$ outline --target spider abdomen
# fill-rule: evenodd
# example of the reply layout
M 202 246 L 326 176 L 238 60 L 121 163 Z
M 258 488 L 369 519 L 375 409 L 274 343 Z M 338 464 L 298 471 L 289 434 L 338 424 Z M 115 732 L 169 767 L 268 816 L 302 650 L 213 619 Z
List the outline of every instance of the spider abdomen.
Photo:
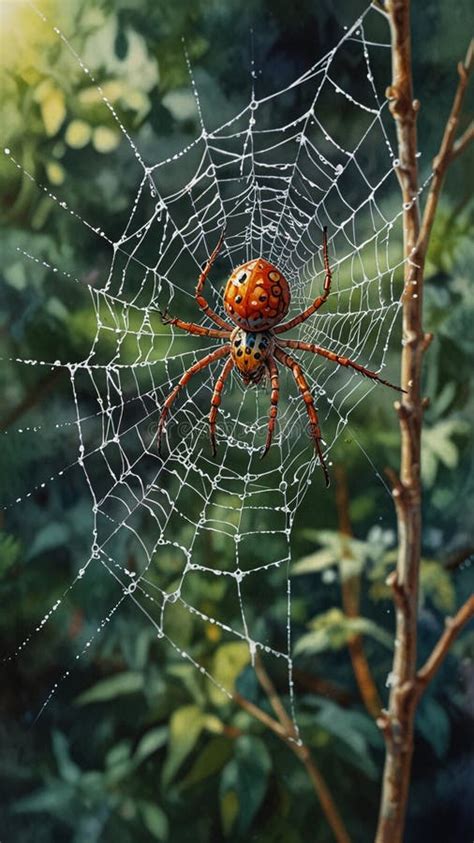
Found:
M 262 258 L 258 258 L 239 266 L 232 274 L 227 283 L 224 294 L 224 306 L 227 314 L 235 324 L 248 331 L 265 331 L 271 328 L 281 321 L 288 311 L 290 302 L 290 291 L 287 281 L 277 267 Z
M 273 343 L 271 333 L 267 331 L 261 332 L 251 332 L 237 327 L 232 333 L 231 338 L 231 355 L 236 366 L 245 379 L 254 380 L 256 374 L 264 367 L 265 361 L 271 352 Z

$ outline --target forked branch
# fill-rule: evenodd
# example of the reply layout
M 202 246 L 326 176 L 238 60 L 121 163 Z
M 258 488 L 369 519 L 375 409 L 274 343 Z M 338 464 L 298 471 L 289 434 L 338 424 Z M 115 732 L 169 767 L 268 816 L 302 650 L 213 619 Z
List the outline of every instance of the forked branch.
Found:
M 417 695 L 419 699 L 427 686 L 432 680 L 446 657 L 452 644 L 462 630 L 474 616 L 474 596 L 471 596 L 461 607 L 453 618 L 447 618 L 445 622 L 445 629 L 430 655 L 422 667 L 418 670 L 416 678 L 417 684 Z
M 233 694 L 234 701 L 242 708 L 258 720 L 286 743 L 305 768 L 326 819 L 333 832 L 335 840 L 339 843 L 351 843 L 349 835 L 341 818 L 325 780 L 315 762 L 310 750 L 301 740 L 290 717 L 286 711 L 275 687 L 266 670 L 260 657 L 257 652 L 255 663 L 256 674 L 262 688 L 276 716 L 273 717 L 237 692 Z

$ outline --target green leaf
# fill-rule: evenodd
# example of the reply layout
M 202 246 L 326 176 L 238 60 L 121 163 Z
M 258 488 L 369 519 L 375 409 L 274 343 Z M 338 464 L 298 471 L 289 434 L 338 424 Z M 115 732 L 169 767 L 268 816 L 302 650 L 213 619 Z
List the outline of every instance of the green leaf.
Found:
M 230 835 L 239 812 L 239 803 L 237 793 L 233 790 L 228 790 L 222 795 L 220 800 L 221 818 L 224 834 L 226 837 Z
M 343 577 L 349 577 L 360 572 L 368 555 L 368 547 L 366 543 L 359 540 L 341 536 L 340 532 L 330 531 L 323 531 L 307 530 L 302 533 L 308 538 L 312 539 L 323 547 L 297 561 L 292 568 L 292 574 L 298 575 L 319 572 L 332 565 L 340 565 Z
M 271 760 L 265 745 L 261 739 L 250 735 L 246 735 L 238 738 L 235 744 L 234 758 L 227 764 L 222 773 L 220 786 L 221 798 L 221 813 L 223 813 L 223 802 L 228 794 L 234 794 L 233 798 L 228 797 L 226 822 L 224 824 L 224 829 L 232 829 L 235 823 L 238 834 L 243 835 L 248 829 L 265 796 L 269 773 L 271 769 Z M 238 817 L 235 811 L 236 802 L 238 807 Z
M 298 641 L 295 648 L 295 655 L 305 652 L 316 653 L 329 649 L 337 650 L 345 646 L 354 635 L 361 634 L 370 636 L 389 649 L 393 648 L 393 642 L 391 637 L 385 630 L 370 619 L 360 617 L 352 618 L 346 616 L 342 610 L 337 607 L 333 608 L 317 616 L 309 624 L 313 631 L 302 636 Z
M 321 707 L 313 722 L 335 739 L 335 750 L 352 764 L 364 770 L 369 777 L 375 778 L 377 774 L 377 769 L 370 754 L 370 746 L 380 747 L 381 741 L 380 733 L 372 720 L 360 712 L 344 709 L 329 700 L 320 703 Z
M 60 522 L 51 521 L 43 528 L 38 532 L 30 546 L 26 556 L 27 559 L 31 559 L 45 552 L 50 551 L 67 543 L 70 535 L 69 527 L 65 524 Z
M 338 560 L 336 555 L 331 548 L 323 548 L 302 558 L 292 566 L 292 574 L 298 575 L 318 572 L 325 569 L 326 567 L 337 564 Z
M 90 689 L 81 694 L 75 701 L 77 705 L 83 705 L 98 702 L 107 701 L 121 696 L 139 692 L 144 688 L 144 679 L 142 673 L 126 671 L 100 681 Z
M 192 766 L 190 771 L 181 782 L 181 787 L 187 787 L 195 784 L 213 775 L 220 770 L 229 760 L 233 753 L 233 746 L 231 741 L 225 738 L 219 737 L 215 737 L 210 740 L 205 747 Z
M 211 670 L 211 674 L 217 682 L 224 688 L 230 692 L 234 691 L 235 681 L 244 668 L 250 661 L 250 653 L 248 644 L 243 641 L 241 642 L 232 642 L 221 645 L 215 653 Z M 219 688 L 214 685 L 209 685 L 209 696 L 213 703 L 217 705 L 221 705 L 228 702 L 228 698 Z
M 118 743 L 109 750 L 106 755 L 105 760 L 106 767 L 112 767 L 118 764 L 122 764 L 130 759 L 131 747 L 131 740 L 123 740 Z
M 190 705 L 179 708 L 175 711 L 170 719 L 169 746 L 168 754 L 163 769 L 163 785 L 168 785 L 185 759 L 193 749 L 205 725 L 205 714 L 197 705 Z
M 75 792 L 72 785 L 56 780 L 49 782 L 47 787 L 37 790 L 32 794 L 16 801 L 13 805 L 11 810 L 15 813 L 55 812 L 63 809 L 70 804 Z
M 154 803 L 146 801 L 140 801 L 138 805 L 142 820 L 148 831 L 158 840 L 166 840 L 169 832 L 168 820 L 166 815 L 162 809 Z
M 420 578 L 421 590 L 424 597 L 429 596 L 434 606 L 441 612 L 446 613 L 452 612 L 455 606 L 456 598 L 454 585 L 450 574 L 438 562 L 429 560 L 421 560 Z
M 0 577 L 4 576 L 11 567 L 16 563 L 20 555 L 21 545 L 17 539 L 3 531 L 0 531 Z
M 449 745 L 450 733 L 450 721 L 443 707 L 433 697 L 427 696 L 423 696 L 417 712 L 416 721 L 416 728 L 423 737 L 433 748 L 438 758 L 442 758 L 445 755 Z
M 422 476 L 426 485 L 430 487 L 434 484 L 439 463 L 443 464 L 448 468 L 456 468 L 459 458 L 459 448 L 452 440 L 454 436 L 467 434 L 470 428 L 467 422 L 460 419 L 447 419 L 436 424 L 429 428 L 425 427 L 422 433 Z
M 168 738 L 168 726 L 162 726 L 151 730 L 144 735 L 139 742 L 135 751 L 134 758 L 139 763 L 165 745 Z
M 61 732 L 54 730 L 52 735 L 53 749 L 59 772 L 63 780 L 72 784 L 79 780 L 81 773 L 80 768 L 75 764 L 70 755 L 68 743 L 66 738 Z

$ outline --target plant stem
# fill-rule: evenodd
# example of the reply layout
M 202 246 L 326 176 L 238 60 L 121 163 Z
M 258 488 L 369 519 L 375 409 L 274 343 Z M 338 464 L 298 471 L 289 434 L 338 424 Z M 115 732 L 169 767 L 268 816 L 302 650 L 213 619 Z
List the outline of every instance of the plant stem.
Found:
M 365 654 L 362 636 L 355 633 L 348 641 L 348 648 L 354 673 L 361 697 L 369 714 L 376 720 L 380 714 L 382 704 Z M 342 466 L 338 465 L 335 469 L 336 487 L 336 501 L 341 539 L 341 556 L 350 559 L 352 555 L 349 541 L 353 536 L 349 510 L 349 498 L 346 472 Z M 342 600 L 344 612 L 348 618 L 355 618 L 359 616 L 360 608 L 360 573 L 354 573 L 348 576 L 342 560 L 339 566 L 340 572 Z
M 440 667 L 448 652 L 451 645 L 462 629 L 474 616 L 474 596 L 471 596 L 461 607 L 453 618 L 447 618 L 445 624 L 445 629 L 438 642 L 423 666 L 418 670 L 416 678 L 417 688 L 417 697 L 419 700 L 425 689 Z
M 351 843 L 350 838 L 334 802 L 330 791 L 309 749 L 301 740 L 291 719 L 286 711 L 275 687 L 266 670 L 258 653 L 256 653 L 255 668 L 257 677 L 276 715 L 276 719 L 237 692 L 233 694 L 234 701 L 242 708 L 261 722 L 287 744 L 305 768 L 326 819 L 332 830 L 337 843 Z
M 410 21 L 410 0 L 391 0 L 386 5 L 390 25 L 392 49 L 392 84 L 387 93 L 397 132 L 399 165 L 397 171 L 403 198 L 405 277 L 403 300 L 403 333 L 401 363 L 401 385 L 406 392 L 396 406 L 400 421 L 401 443 L 401 463 L 400 478 L 393 478 L 393 496 L 397 515 L 399 544 L 396 570 L 390 577 L 396 608 L 396 643 L 392 672 L 393 679 L 388 710 L 377 721 L 385 736 L 386 754 L 376 843 L 401 843 L 404 829 L 412 760 L 414 724 L 417 697 L 414 691 L 416 684 L 417 609 L 421 540 L 421 493 L 420 463 L 423 404 L 420 387 L 423 355 L 430 343 L 422 328 L 423 279 L 425 259 L 444 175 L 452 156 L 458 122 L 472 60 L 472 46 L 468 52 L 465 64 L 459 66 L 460 79 L 450 116 L 446 125 L 439 152 L 433 164 L 433 176 L 422 221 L 419 216 L 416 118 L 420 103 L 413 98 Z

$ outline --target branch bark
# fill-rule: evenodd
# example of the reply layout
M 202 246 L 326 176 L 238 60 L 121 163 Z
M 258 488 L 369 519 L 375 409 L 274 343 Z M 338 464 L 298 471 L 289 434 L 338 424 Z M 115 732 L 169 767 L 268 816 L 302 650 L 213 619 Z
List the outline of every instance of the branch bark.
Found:
M 392 84 L 387 92 L 397 134 L 399 164 L 397 170 L 403 201 L 405 276 L 403 299 L 403 333 L 401 363 L 401 384 L 406 393 L 396 405 L 400 423 L 401 447 L 400 477 L 392 480 L 394 502 L 397 516 L 399 544 L 396 570 L 390 578 L 396 609 L 396 645 L 392 671 L 393 678 L 388 708 L 377 721 L 385 736 L 386 752 L 376 843 L 401 843 L 404 829 L 412 759 L 417 679 L 416 666 L 418 589 L 421 543 L 421 492 L 420 465 L 423 404 L 420 387 L 423 355 L 428 346 L 422 326 L 423 284 L 425 259 L 442 185 L 448 164 L 452 161 L 458 123 L 473 57 L 472 44 L 464 64 L 459 65 L 459 83 L 438 154 L 433 163 L 433 176 L 422 220 L 419 215 L 418 194 L 417 135 L 416 124 L 419 102 L 413 98 L 410 20 L 410 0 L 391 0 L 386 5 L 390 25 L 392 49 Z M 464 149 L 468 143 L 463 135 L 461 145 Z

